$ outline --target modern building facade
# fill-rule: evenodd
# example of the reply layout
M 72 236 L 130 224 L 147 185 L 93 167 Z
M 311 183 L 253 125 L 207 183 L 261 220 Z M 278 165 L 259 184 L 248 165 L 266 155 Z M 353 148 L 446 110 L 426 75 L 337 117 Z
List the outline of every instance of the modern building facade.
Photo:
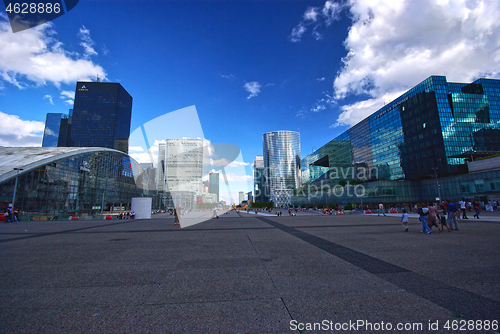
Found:
M 219 200 L 219 173 L 213 172 L 209 172 L 208 177 L 209 177 L 208 184 L 208 193 L 216 195 L 216 202 L 220 201 Z
M 171 193 L 166 198 L 166 204 L 168 208 L 174 208 L 176 198 L 181 202 L 183 207 L 193 208 L 196 200 L 196 196 L 202 196 L 202 180 L 203 158 L 203 139 L 197 139 L 183 138 L 181 139 L 167 139 L 164 145 L 159 145 L 157 182 L 158 186 L 158 190 Z
M 263 134 L 263 156 L 266 181 L 266 193 L 270 195 L 275 206 L 286 206 L 291 204 L 291 196 L 294 190 L 301 187 L 301 159 L 300 136 L 299 132 L 287 131 L 275 131 Z
M 264 156 L 257 156 L 254 160 L 254 169 L 253 173 L 254 181 L 254 187 L 253 191 L 255 195 L 254 198 L 255 202 L 268 202 L 270 198 L 268 193 L 266 195 L 266 176 L 264 166 Z
M 479 157 L 500 153 L 500 80 L 492 79 L 479 79 L 471 83 L 458 83 L 448 82 L 444 76 L 431 76 L 399 97 L 309 155 L 302 160 L 302 178 L 305 185 L 326 186 L 330 189 L 337 184 L 351 183 L 351 186 L 363 183 L 363 188 L 374 190 L 366 193 L 365 201 L 393 203 L 399 202 L 436 200 L 439 195 L 435 178 L 462 175 L 468 171 L 466 160 L 474 160 Z M 436 189 L 432 196 L 419 187 L 430 179 Z M 442 191 L 441 198 L 453 194 Z
M 42 145 L 42 147 L 66 147 L 68 144 L 69 133 L 71 124 L 71 117 L 65 114 L 61 113 L 49 113 L 46 115 L 46 119 Z M 70 109 L 70 116 L 72 112 L 72 109 Z
M 149 197 L 152 193 L 147 190 L 149 180 L 146 172 L 134 159 L 120 151 L 104 148 L 0 147 L 0 200 L 5 207 L 12 202 L 15 193 L 15 207 L 20 209 L 24 213 L 28 212 L 35 215 L 46 215 L 57 216 L 87 214 L 94 212 L 111 211 L 116 208 L 130 210 L 131 201 L 133 197 Z
M 130 134 L 130 130 L 132 107 L 132 97 L 119 83 L 89 82 L 77 82 L 70 133 L 70 141 L 67 146 L 74 147 L 102 147 L 116 149 L 128 154 L 128 143 Z

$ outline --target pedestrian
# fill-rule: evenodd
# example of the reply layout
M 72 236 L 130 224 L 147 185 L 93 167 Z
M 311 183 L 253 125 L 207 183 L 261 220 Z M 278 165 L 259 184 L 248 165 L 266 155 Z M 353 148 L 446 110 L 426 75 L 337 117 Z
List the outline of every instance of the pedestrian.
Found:
M 475 211 L 474 218 L 475 216 L 478 220 L 479 218 L 479 216 L 481 209 L 479 202 L 475 200 L 473 200 L 472 204 Z
M 438 217 L 440 220 L 441 226 L 441 230 L 445 230 L 444 229 L 445 226 L 448 230 L 448 232 L 450 232 L 452 231 L 448 225 L 447 224 L 447 218 L 446 220 L 447 211 L 446 207 L 444 203 L 443 202 L 440 206 L 440 212 L 438 212 Z
M 427 207 L 429 211 L 428 216 L 428 225 L 432 231 L 432 227 L 435 226 L 438 228 L 439 232 L 441 232 L 442 231 L 437 223 L 438 215 L 438 211 L 437 207 L 430 203 L 429 202 Z
M 459 203 L 460 207 L 460 209 L 462 212 L 462 219 L 468 219 L 467 215 L 466 214 L 466 204 L 465 200 L 461 200 Z
M 419 219 L 422 223 L 422 230 L 421 232 L 423 233 L 427 231 L 427 232 L 429 235 L 432 231 L 427 224 L 429 209 L 427 208 L 425 203 L 422 203 L 420 208 L 418 209 Z
M 19 216 L 20 212 L 19 209 L 15 209 L 13 212 L 14 218 L 15 223 L 18 223 L 19 221 Z
M 381 202 L 379 205 L 378 215 L 379 217 L 382 212 L 384 216 L 386 216 L 384 208 L 384 206 Z
M 174 210 L 174 225 L 180 225 L 180 221 L 179 217 L 181 213 L 181 211 L 180 213 L 181 209 L 180 206 L 177 205 Z
M 15 222 L 14 221 L 14 216 L 12 207 L 10 207 L 8 208 L 9 218 L 9 223 Z
M 405 232 L 408 232 L 409 228 L 408 227 L 409 218 L 408 220 L 408 213 L 407 213 L 405 208 L 404 210 L 403 208 L 402 213 L 401 221 L 405 227 Z
M 448 221 L 451 228 L 453 231 L 453 229 L 458 231 L 458 224 L 456 218 L 456 217 L 458 210 L 455 204 L 448 199 L 446 201 L 446 207 L 448 214 Z M 454 227 L 455 224 L 455 229 Z
M 215 208 L 211 211 L 213 211 L 212 219 L 215 218 L 217 218 L 218 220 L 219 217 L 217 213 L 217 207 L 213 207 Z M 247 209 L 247 214 L 248 212 L 248 207 Z

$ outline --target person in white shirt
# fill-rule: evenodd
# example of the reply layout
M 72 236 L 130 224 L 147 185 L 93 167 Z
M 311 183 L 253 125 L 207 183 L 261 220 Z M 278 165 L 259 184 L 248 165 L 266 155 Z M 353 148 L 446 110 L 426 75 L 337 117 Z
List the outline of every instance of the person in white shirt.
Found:
M 217 214 L 217 207 L 214 207 L 213 212 L 212 218 L 219 218 Z
M 463 200 L 462 199 L 459 203 L 460 207 L 460 209 L 462 212 L 462 219 L 469 219 L 466 214 L 466 202 Z
M 386 216 L 384 208 L 384 206 L 381 202 L 379 205 L 379 208 L 378 215 L 379 217 L 382 212 L 384 216 Z

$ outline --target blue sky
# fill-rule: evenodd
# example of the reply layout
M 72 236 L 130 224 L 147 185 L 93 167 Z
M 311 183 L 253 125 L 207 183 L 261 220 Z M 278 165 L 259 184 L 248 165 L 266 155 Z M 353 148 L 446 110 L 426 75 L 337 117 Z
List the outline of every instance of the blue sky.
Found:
M 500 6 L 498 1 L 367 1 L 295 1 L 291 0 L 223 1 L 106 1 L 82 0 L 73 10 L 48 24 L 13 34 L 8 23 L 3 6 L 0 4 L 0 118 L 3 124 L 0 139 L 1 146 L 40 146 L 46 112 L 69 112 L 77 80 L 93 79 L 99 74 L 103 81 L 120 82 L 133 97 L 132 131 L 143 124 L 168 112 L 195 105 L 205 137 L 211 141 L 235 144 L 241 148 L 243 162 L 252 163 L 255 156 L 262 153 L 262 133 L 278 130 L 300 131 L 303 157 L 330 140 L 405 91 L 431 75 L 446 75 L 449 81 L 467 82 L 480 77 L 498 78 L 500 66 Z

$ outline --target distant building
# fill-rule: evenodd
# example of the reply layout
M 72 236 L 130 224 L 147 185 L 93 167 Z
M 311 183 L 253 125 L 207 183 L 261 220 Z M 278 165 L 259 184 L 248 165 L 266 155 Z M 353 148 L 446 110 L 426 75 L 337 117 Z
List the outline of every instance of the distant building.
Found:
M 254 195 L 255 193 L 254 200 L 256 202 L 265 202 L 269 201 L 269 194 L 266 193 L 266 177 L 264 165 L 264 160 L 263 156 L 256 156 L 254 163 L 254 172 L 253 170 L 254 176 Z
M 166 203 L 167 207 L 173 207 L 173 202 L 177 199 L 182 203 L 182 207 L 193 208 L 196 196 L 202 196 L 202 178 L 203 156 L 203 139 L 195 139 L 183 138 L 181 139 L 167 139 L 164 145 L 159 145 L 158 162 L 158 177 L 157 179 L 158 189 L 170 193 Z
M 275 206 L 287 206 L 291 204 L 291 200 L 294 190 L 301 187 L 301 159 L 300 136 L 299 132 L 289 131 L 275 131 L 263 134 L 263 155 L 266 178 L 266 193 L 270 194 Z
M 248 202 L 253 202 L 254 200 L 253 201 L 253 196 L 252 191 L 251 191 L 247 193 L 246 197 Z
M 128 147 L 130 130 L 132 107 L 132 96 L 118 83 L 90 82 L 77 82 L 71 125 L 70 137 L 70 141 L 66 146 L 75 147 L 102 147 L 116 149 L 128 154 Z
M 210 172 L 209 174 L 208 187 L 208 192 L 216 195 L 216 202 L 220 201 L 219 200 L 219 173 L 214 172 Z
M 46 119 L 42 145 L 42 147 L 64 147 L 68 146 L 68 141 L 70 127 L 71 123 L 70 124 L 71 119 L 68 115 L 61 113 L 49 113 L 46 115 Z
M 245 193 L 242 191 L 240 191 L 239 194 L 239 204 L 242 204 L 245 200 Z
M 166 165 L 166 143 L 164 142 L 159 142 L 158 147 L 158 159 L 157 166 L 156 185 L 156 189 L 159 191 L 165 191 L 166 187 L 165 175 Z

